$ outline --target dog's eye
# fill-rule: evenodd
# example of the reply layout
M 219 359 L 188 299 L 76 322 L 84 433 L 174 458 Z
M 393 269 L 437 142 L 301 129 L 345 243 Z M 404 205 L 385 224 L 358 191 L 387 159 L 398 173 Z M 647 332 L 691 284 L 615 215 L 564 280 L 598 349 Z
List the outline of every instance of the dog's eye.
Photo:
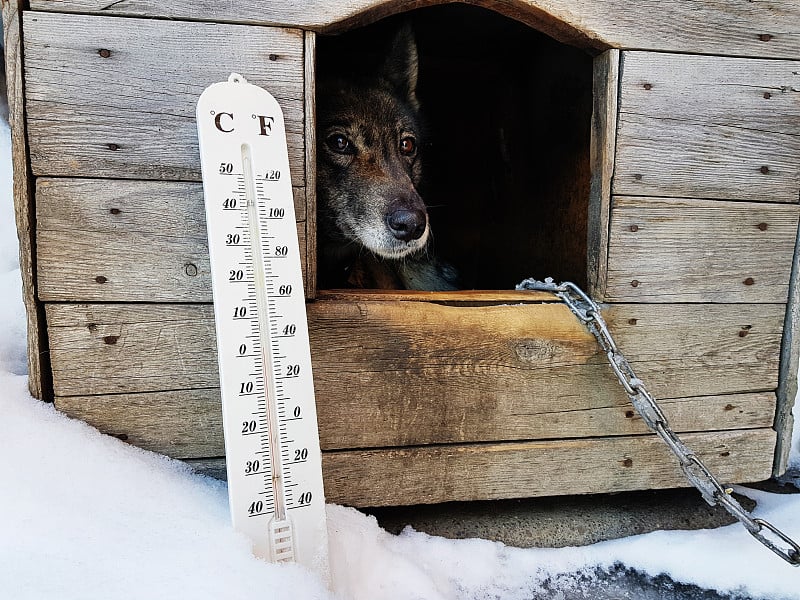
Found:
M 417 148 L 417 144 L 415 138 L 410 136 L 404 136 L 400 141 L 400 149 L 401 153 L 407 156 L 411 156 L 416 152 Z
M 333 134 L 327 138 L 326 142 L 329 147 L 335 152 L 343 154 L 351 154 L 353 151 L 352 145 L 349 139 L 345 136 L 341 134 Z

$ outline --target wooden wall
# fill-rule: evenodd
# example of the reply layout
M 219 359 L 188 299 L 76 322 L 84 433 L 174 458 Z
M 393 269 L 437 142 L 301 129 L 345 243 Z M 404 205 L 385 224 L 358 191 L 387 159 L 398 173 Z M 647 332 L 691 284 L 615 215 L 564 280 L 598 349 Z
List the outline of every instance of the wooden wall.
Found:
M 216 14 L 200 3 L 117 2 L 107 10 L 92 0 L 34 0 L 22 20 L 26 122 L 30 172 L 35 178 L 35 241 L 26 252 L 36 263 L 36 301 L 45 307 L 56 406 L 136 445 L 188 460 L 210 472 L 219 472 L 222 450 L 213 321 L 193 114 L 196 99 L 206 86 L 238 70 L 275 93 L 286 111 L 300 236 L 306 241 L 307 289 L 314 296 L 313 33 L 400 11 L 400 3 L 362 0 L 307 6 L 281 2 L 214 4 Z M 774 431 L 774 415 L 789 405 L 786 364 L 787 303 L 797 292 L 789 287 L 800 208 L 800 83 L 800 10 L 787 0 L 766 11 L 758 4 L 704 3 L 699 14 L 685 13 L 677 1 L 649 3 L 636 22 L 619 2 L 515 1 L 501 10 L 595 51 L 614 46 L 596 59 L 588 279 L 623 350 L 658 398 L 675 427 L 722 478 L 732 482 L 764 479 L 772 473 L 775 444 L 786 437 L 786 420 Z M 332 502 L 372 505 L 612 491 L 685 485 L 679 471 L 634 413 L 590 335 L 550 295 L 480 292 L 445 295 L 328 293 L 308 305 L 327 496 Z M 18 199 L 18 211 L 32 221 L 33 210 Z M 265 19 L 288 28 L 246 24 Z M 227 23 L 205 23 L 208 13 Z
M 464 0 L 464 3 L 487 7 L 526 23 L 562 41 L 589 48 L 602 49 L 611 47 L 735 56 L 800 59 L 799 31 L 800 8 L 794 0 L 772 0 L 767 4 L 710 0 L 688 6 L 681 0 L 639 0 L 634 6 L 614 0 L 511 0 L 504 2 L 481 0 Z M 212 16 L 218 21 L 292 26 L 315 31 L 339 31 L 366 24 L 383 17 L 423 6 L 447 3 L 446 0 L 304 0 L 297 2 L 278 0 L 245 0 L 221 4 L 213 0 L 163 2 L 159 0 L 123 0 L 110 4 L 104 0 L 31 0 L 31 9 L 112 15 L 145 16 L 202 21 Z

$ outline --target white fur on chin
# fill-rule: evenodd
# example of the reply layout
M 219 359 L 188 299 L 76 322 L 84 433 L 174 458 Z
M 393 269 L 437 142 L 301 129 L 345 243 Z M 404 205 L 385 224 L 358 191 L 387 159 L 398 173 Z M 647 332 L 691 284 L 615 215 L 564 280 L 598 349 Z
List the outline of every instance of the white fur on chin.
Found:
M 420 238 L 406 242 L 397 239 L 384 227 L 374 227 L 368 228 L 362 231 L 359 236 L 359 241 L 368 249 L 377 255 L 389 259 L 400 259 L 424 248 L 427 243 L 430 231 L 430 227 L 426 225 L 425 230 Z

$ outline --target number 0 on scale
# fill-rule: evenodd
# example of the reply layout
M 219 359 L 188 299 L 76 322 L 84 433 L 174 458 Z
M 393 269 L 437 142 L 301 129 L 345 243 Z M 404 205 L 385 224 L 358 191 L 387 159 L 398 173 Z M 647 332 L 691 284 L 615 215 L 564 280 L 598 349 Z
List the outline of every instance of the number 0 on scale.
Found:
M 210 254 L 230 505 L 234 527 L 252 538 L 256 555 L 278 562 L 297 561 L 327 577 L 327 538 L 320 455 L 301 268 L 283 116 L 277 101 L 266 91 L 247 82 L 242 76 L 233 73 L 227 81 L 214 84 L 205 89 L 196 107 Z

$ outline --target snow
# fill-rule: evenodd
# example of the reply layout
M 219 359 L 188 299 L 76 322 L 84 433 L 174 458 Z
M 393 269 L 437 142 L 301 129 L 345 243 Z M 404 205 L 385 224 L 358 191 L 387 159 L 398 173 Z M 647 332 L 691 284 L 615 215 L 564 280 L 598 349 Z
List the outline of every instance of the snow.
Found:
M 55 598 L 66 600 L 147 598 L 240 599 L 266 598 L 369 600 L 417 600 L 569 598 L 713 598 L 689 583 L 739 598 L 800 599 L 800 569 L 793 569 L 754 541 L 740 525 L 713 530 L 653 533 L 577 548 L 521 550 L 484 540 L 448 540 L 407 529 L 397 537 L 382 530 L 374 519 L 350 508 L 328 505 L 333 593 L 319 578 L 299 566 L 271 565 L 253 557 L 247 540 L 232 530 L 229 522 L 225 484 L 193 473 L 181 463 L 132 447 L 65 416 L 27 394 L 25 324 L 11 199 L 10 140 L 7 124 L 0 122 L 0 442 L 3 452 L 0 468 L 0 598 L 12 600 Z M 759 503 L 756 513 L 800 540 L 800 495 L 780 495 L 741 489 Z M 797 431 L 791 463 L 800 466 Z

